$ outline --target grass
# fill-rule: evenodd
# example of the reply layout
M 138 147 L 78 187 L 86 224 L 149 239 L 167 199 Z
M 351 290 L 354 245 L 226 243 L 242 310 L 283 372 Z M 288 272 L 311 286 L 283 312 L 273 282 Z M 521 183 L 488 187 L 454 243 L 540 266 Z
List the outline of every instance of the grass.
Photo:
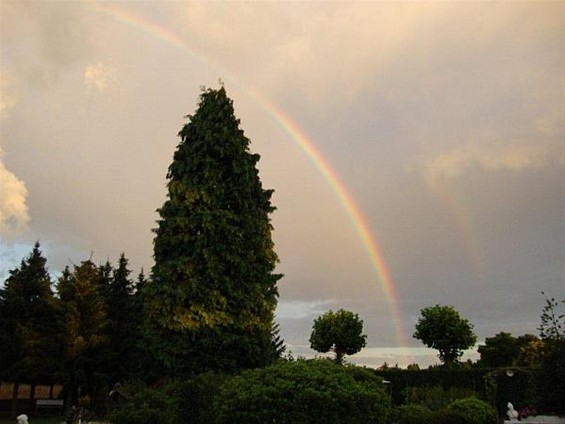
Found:
M 29 417 L 29 424 L 60 424 L 64 421 L 64 417 Z M 0 419 L 0 424 L 16 424 L 16 420 L 17 419 L 3 416 Z

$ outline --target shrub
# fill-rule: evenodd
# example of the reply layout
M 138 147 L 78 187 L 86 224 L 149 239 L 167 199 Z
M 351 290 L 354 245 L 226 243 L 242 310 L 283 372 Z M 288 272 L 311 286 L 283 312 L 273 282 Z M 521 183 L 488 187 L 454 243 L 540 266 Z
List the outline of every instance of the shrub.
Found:
M 436 411 L 432 413 L 429 423 L 438 424 L 470 424 L 469 420 L 466 417 L 461 411 L 446 409 L 441 409 L 443 410 Z
M 220 391 L 222 385 L 228 377 L 226 375 L 212 372 L 207 372 L 194 377 L 181 384 L 179 390 L 179 424 L 199 424 L 203 423 L 210 424 L 215 422 L 214 400 Z
M 434 421 L 431 420 L 432 412 L 426 406 L 414 404 L 408 404 L 406 405 L 402 405 L 396 408 L 393 412 L 393 424 L 427 424 Z
M 468 424 L 498 424 L 498 419 L 496 411 L 490 404 L 474 397 L 467 397 L 469 398 L 455 400 L 448 406 L 448 410 L 460 412 L 465 417 Z
M 108 421 L 113 424 L 177 424 L 178 398 L 178 385 L 174 383 L 163 386 L 155 388 L 151 387 L 147 387 L 141 384 L 128 384 L 122 389 L 126 399 L 122 406 L 110 412 Z
M 385 391 L 381 379 L 371 370 L 358 367 L 347 367 L 339 366 L 327 360 L 300 360 L 295 362 L 281 361 L 266 368 L 247 371 L 225 383 L 217 400 L 217 419 L 220 424 L 241 423 L 252 424 L 275 423 L 312 423 L 347 422 L 379 424 L 387 423 L 391 410 L 390 400 Z

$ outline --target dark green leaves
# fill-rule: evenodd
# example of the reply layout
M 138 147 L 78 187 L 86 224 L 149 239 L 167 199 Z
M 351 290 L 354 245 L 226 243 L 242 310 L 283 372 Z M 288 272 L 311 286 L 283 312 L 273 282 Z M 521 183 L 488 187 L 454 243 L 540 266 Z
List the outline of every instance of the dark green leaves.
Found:
M 317 318 L 314 322 L 312 333 L 310 337 L 311 347 L 315 350 L 324 353 L 331 351 L 335 352 L 335 359 L 337 363 L 341 364 L 345 355 L 351 355 L 360 351 L 366 344 L 366 335 L 362 334 L 363 328 L 363 321 L 353 312 L 341 309 L 336 312 L 330 311 Z
M 273 272 L 278 259 L 273 249 L 269 214 L 275 209 L 270 202 L 272 190 L 263 190 L 256 165 L 260 155 L 249 153 L 250 142 L 239 127 L 239 121 L 235 116 L 232 102 L 222 86 L 219 90 L 203 90 L 198 108 L 179 133 L 181 139 L 168 171 L 168 199 L 158 211 L 160 216 L 154 242 L 155 265 L 152 271 L 153 283 L 147 287 L 148 332 L 156 343 L 151 346 L 158 357 L 175 373 L 190 373 L 212 369 L 234 369 L 262 363 L 272 350 L 270 336 L 277 296 L 276 281 L 281 277 Z M 231 353 L 225 353 L 227 343 L 239 350 L 240 360 Z M 161 348 L 164 342 L 171 344 L 167 349 Z

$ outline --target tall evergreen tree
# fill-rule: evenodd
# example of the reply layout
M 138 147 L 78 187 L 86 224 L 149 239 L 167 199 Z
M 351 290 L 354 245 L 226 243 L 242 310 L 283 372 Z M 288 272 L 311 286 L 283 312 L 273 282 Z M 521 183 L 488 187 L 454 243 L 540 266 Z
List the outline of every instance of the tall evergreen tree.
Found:
M 235 117 L 232 101 L 222 86 L 219 90 L 207 89 L 201 94 L 198 109 L 178 134 L 181 138 L 168 171 L 168 199 L 158 211 L 160 215 L 154 241 L 154 264 L 151 281 L 147 286 L 147 316 L 151 350 L 170 373 L 186 374 L 212 369 L 230 371 L 264 365 L 272 360 L 272 338 L 273 318 L 278 296 L 276 282 L 281 276 L 274 273 L 277 258 L 271 237 L 272 228 L 269 216 L 275 209 L 270 201 L 273 190 L 263 190 L 256 166 L 260 156 L 249 152 L 250 141 L 239 127 L 239 120 Z
M 21 262 L 19 267 L 10 271 L 10 275 L 5 282 L 5 287 L 0 290 L 0 348 L 0 367 L 4 378 L 9 378 L 17 381 L 44 382 L 53 380 L 57 370 L 58 354 L 58 347 L 55 336 L 58 332 L 56 316 L 56 300 L 53 295 L 51 284 L 51 280 L 46 267 L 46 261 L 37 242 L 29 256 Z
M 61 315 L 64 332 L 62 336 L 62 343 L 64 347 L 65 371 L 65 380 L 67 392 L 67 406 L 76 405 L 78 398 L 78 389 L 81 385 L 93 403 L 97 401 L 101 385 L 105 384 L 103 373 L 106 369 L 104 363 L 107 358 L 109 341 L 107 307 L 102 291 L 105 287 L 104 274 L 96 267 L 92 261 L 88 260 L 75 267 L 73 272 L 66 268 L 59 279 L 57 286 L 61 303 Z
M 133 374 L 136 365 L 134 360 L 138 334 L 138 325 L 140 317 L 135 308 L 134 285 L 133 281 L 129 277 L 131 272 L 128 267 L 128 260 L 122 252 L 119 259 L 117 268 L 113 270 L 111 282 L 109 288 L 109 295 L 106 301 L 108 310 L 110 343 L 112 351 L 112 357 L 110 361 L 112 378 L 114 383 L 129 378 Z

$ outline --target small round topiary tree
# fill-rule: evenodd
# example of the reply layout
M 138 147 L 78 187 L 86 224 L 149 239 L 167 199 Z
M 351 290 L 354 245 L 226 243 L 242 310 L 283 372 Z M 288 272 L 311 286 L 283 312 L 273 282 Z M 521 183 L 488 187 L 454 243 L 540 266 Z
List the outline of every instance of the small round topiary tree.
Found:
M 342 365 L 345 355 L 352 355 L 359 352 L 366 344 L 367 335 L 363 334 L 363 322 L 356 313 L 342 309 L 335 312 L 331 310 L 318 317 L 314 322 L 312 332 L 310 338 L 311 348 L 319 352 L 324 353 L 331 351 L 335 352 L 335 362 Z
M 497 412 L 490 404 L 475 397 L 470 397 L 456 400 L 449 405 L 447 409 L 453 411 L 459 412 L 466 418 L 467 424 L 498 424 L 498 419 Z

